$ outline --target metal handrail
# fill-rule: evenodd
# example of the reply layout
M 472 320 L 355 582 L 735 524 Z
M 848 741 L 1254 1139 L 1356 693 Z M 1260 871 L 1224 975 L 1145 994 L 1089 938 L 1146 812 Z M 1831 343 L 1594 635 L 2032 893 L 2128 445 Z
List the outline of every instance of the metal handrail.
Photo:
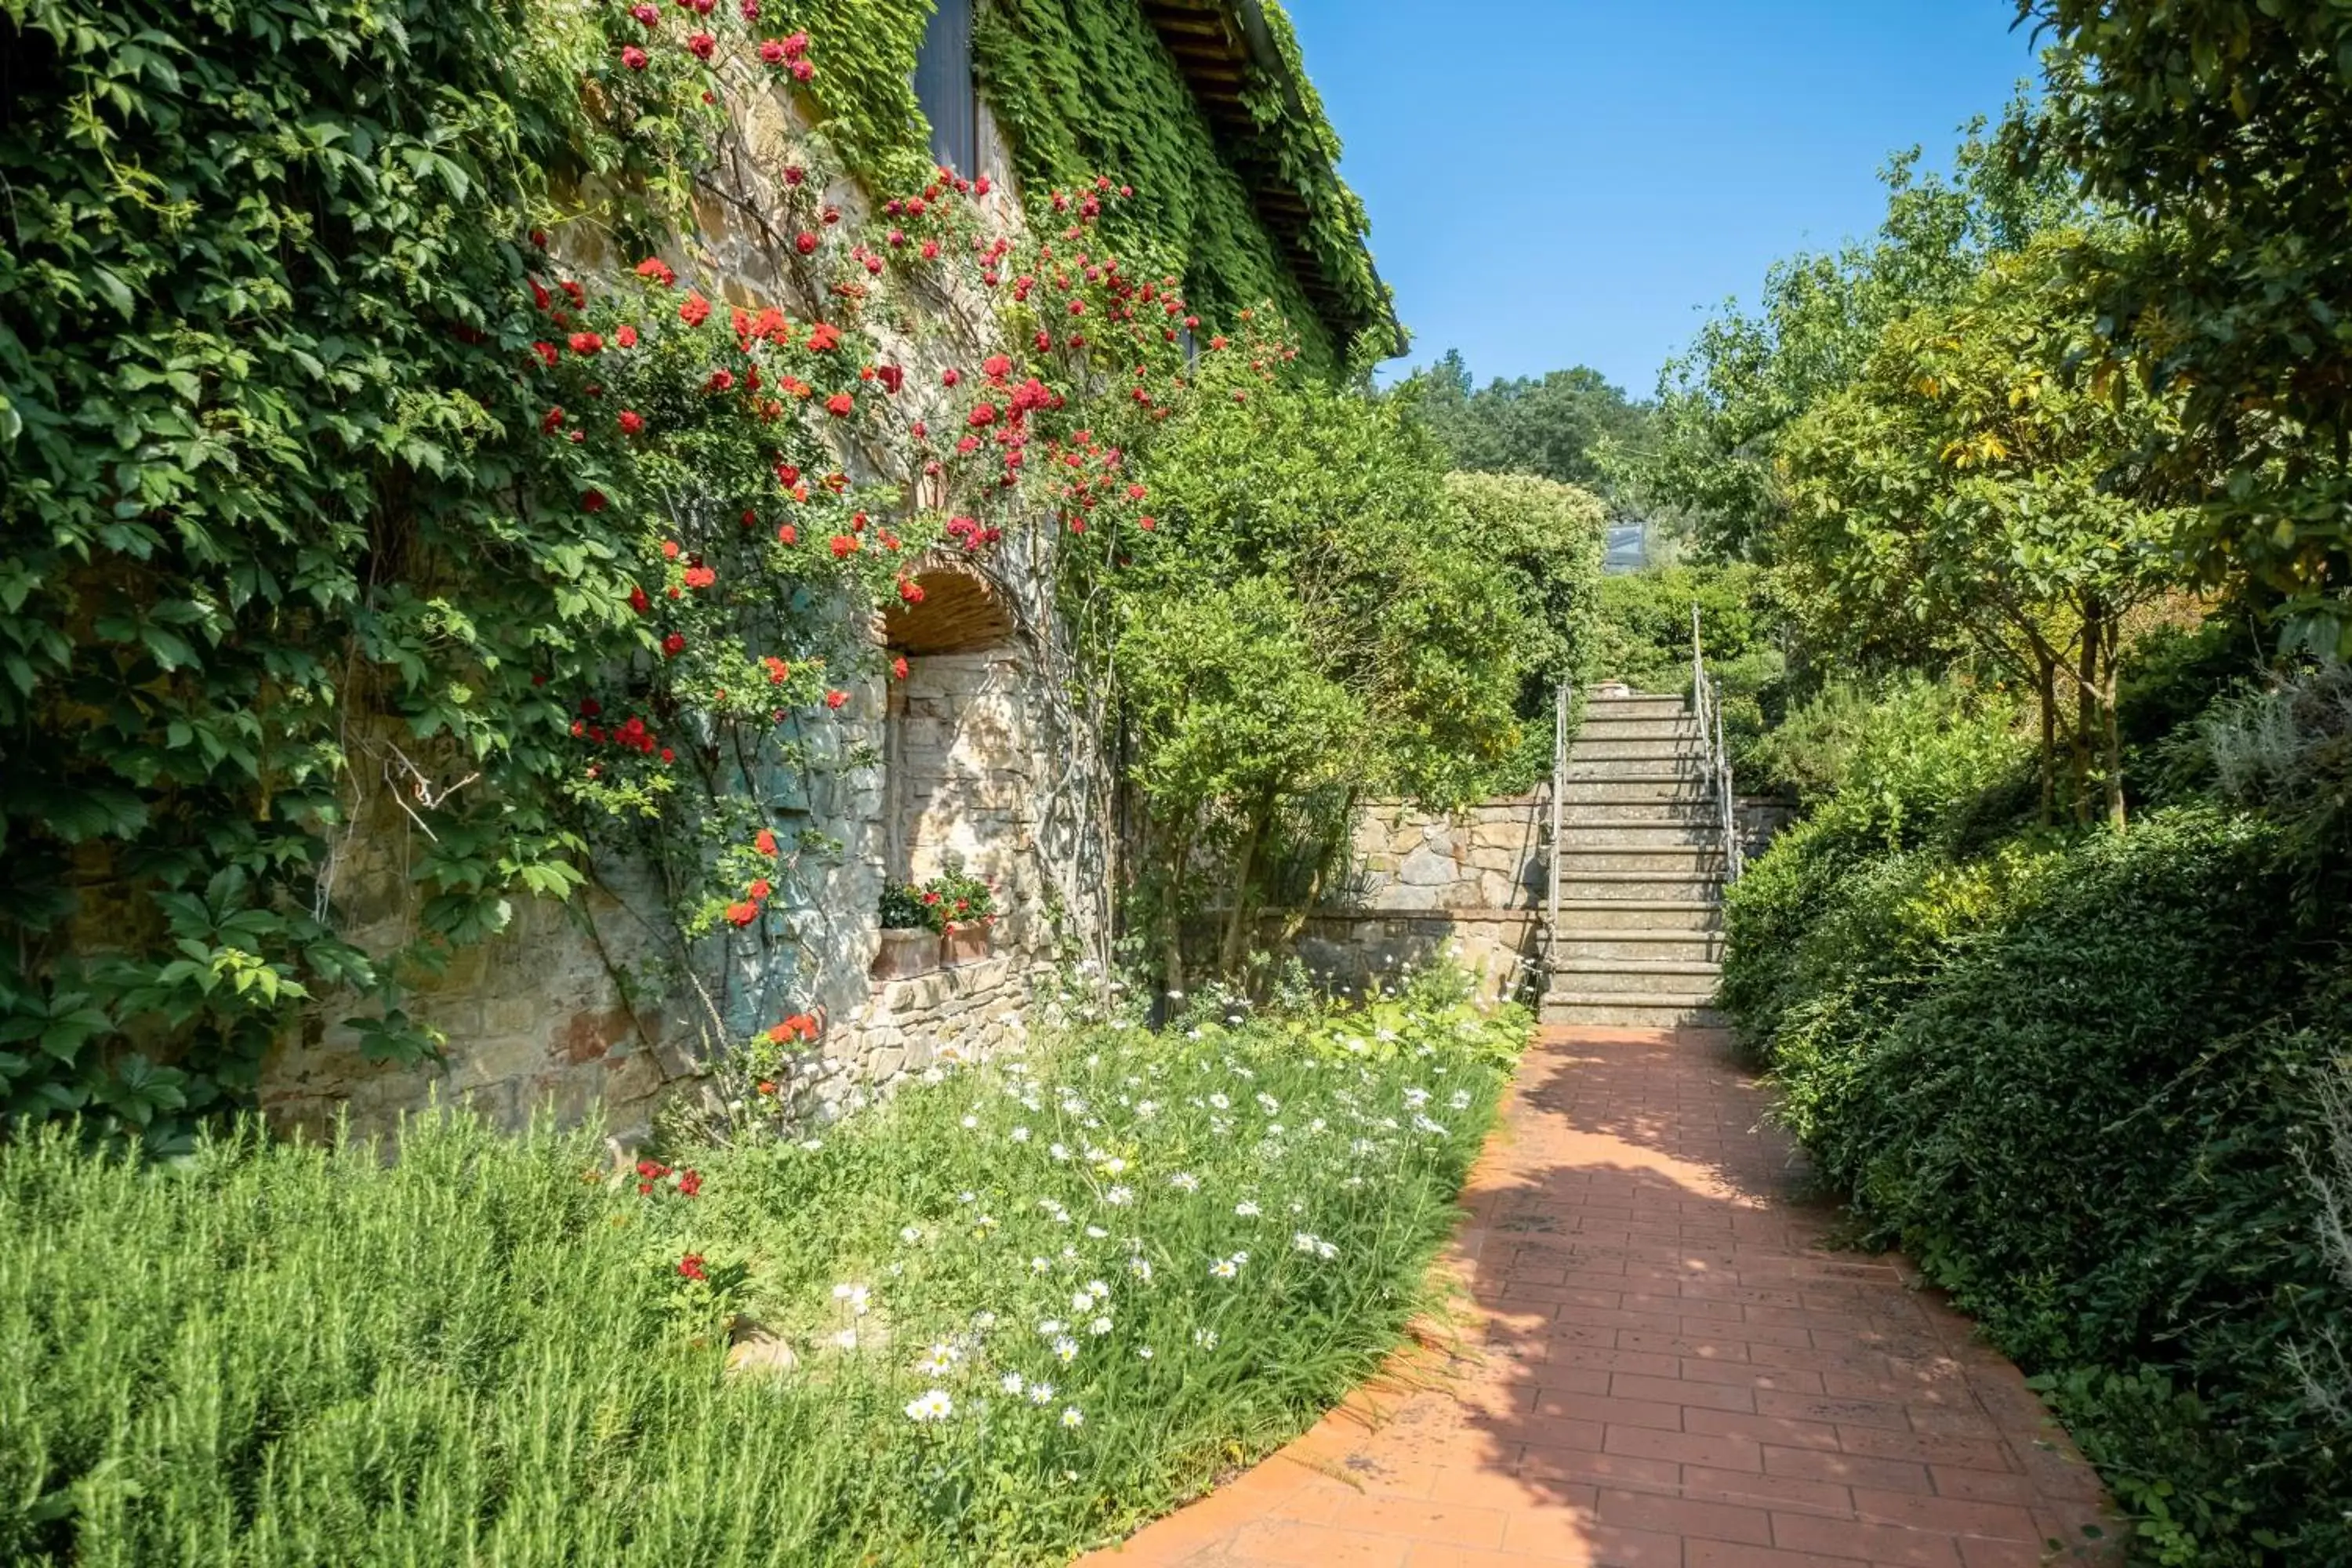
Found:
M 1546 987 L 1556 971 L 1561 876 L 1562 804 L 1567 773 L 1569 744 L 1570 687 L 1565 679 L 1557 688 L 1553 772 L 1549 802 L 1550 835 L 1547 855 L 1549 865 L 1548 909 L 1543 959 Z
M 1699 733 L 1708 790 L 1716 805 L 1724 854 L 1727 883 L 1736 882 L 1743 870 L 1744 858 L 1738 833 L 1737 806 L 1730 763 L 1724 737 L 1719 690 L 1706 669 L 1704 658 L 1699 606 L 1695 601 L 1691 606 L 1693 708 Z

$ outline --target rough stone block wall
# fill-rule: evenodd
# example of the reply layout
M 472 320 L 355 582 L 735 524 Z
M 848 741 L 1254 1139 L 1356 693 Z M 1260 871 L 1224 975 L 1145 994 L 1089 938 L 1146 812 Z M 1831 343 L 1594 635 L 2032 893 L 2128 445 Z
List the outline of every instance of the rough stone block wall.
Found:
M 672 930 L 663 889 L 625 852 L 599 855 L 593 886 L 567 905 L 517 898 L 503 932 L 465 948 L 404 1000 L 412 1018 L 446 1037 L 447 1060 L 436 1068 L 370 1062 L 359 1037 L 341 1023 L 350 1001 L 327 997 L 263 1065 L 261 1103 L 278 1126 L 322 1129 L 342 1115 L 361 1132 L 384 1131 L 432 1098 L 465 1100 L 515 1125 L 543 1108 L 573 1121 L 601 1104 L 608 1127 L 625 1137 L 644 1128 L 662 1094 L 693 1083 L 714 1056 L 793 1012 L 816 1008 L 827 1025 L 814 1057 L 818 1100 L 828 1109 L 859 1101 L 951 1049 L 971 1057 L 1017 1039 L 1034 971 L 1053 937 L 1047 909 L 1087 919 L 1053 889 L 1084 883 L 1064 862 L 1081 853 L 1082 824 L 1066 809 L 1040 830 L 1068 765 L 1053 767 L 1055 690 L 1009 643 L 989 649 L 911 655 L 908 679 L 896 690 L 877 675 L 842 676 L 848 707 L 807 724 L 808 766 L 790 775 L 741 780 L 787 844 L 804 827 L 824 843 L 793 850 L 771 905 L 782 920 L 682 946 Z M 703 233 L 693 260 L 734 304 L 782 303 L 800 314 L 810 291 L 800 259 L 776 244 L 790 226 L 771 211 L 761 167 L 782 166 L 804 123 L 789 95 L 763 81 L 728 94 L 743 110 L 698 209 Z M 866 977 L 879 942 L 877 902 L 887 881 L 927 879 L 950 852 L 998 885 L 1004 913 L 987 960 L 879 986 Z M 352 808 L 332 884 L 333 908 L 370 952 L 387 955 L 417 939 L 418 911 L 407 866 L 415 827 L 383 780 L 355 767 Z M 1035 625 L 1049 612 L 1034 590 L 1051 577 L 1013 554 L 1003 566 L 1013 613 Z M 938 381 L 928 336 L 910 321 L 893 349 L 916 385 Z M 617 271 L 635 258 L 607 255 L 585 234 L 567 259 L 583 273 Z M 863 192 L 838 183 L 826 195 L 854 219 L 868 205 Z M 998 216 L 1015 216 L 1007 170 L 996 169 Z
M 1297 951 L 1310 971 L 1330 983 L 1358 985 L 1447 954 L 1478 975 L 1480 994 L 1492 1001 L 1515 995 L 1528 976 L 1540 940 L 1540 914 L 1547 880 L 1544 837 L 1549 826 L 1549 798 L 1539 792 L 1483 801 L 1456 813 L 1440 815 L 1402 802 L 1378 801 L 1365 806 L 1355 829 L 1351 873 L 1326 905 L 1308 917 L 1297 940 Z

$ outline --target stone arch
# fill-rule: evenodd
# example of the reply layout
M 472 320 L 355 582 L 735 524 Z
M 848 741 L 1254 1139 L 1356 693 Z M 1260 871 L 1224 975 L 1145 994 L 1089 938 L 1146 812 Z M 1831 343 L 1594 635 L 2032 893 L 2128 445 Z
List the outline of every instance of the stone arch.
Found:
M 1011 642 L 1018 623 L 1005 595 L 975 566 L 949 557 L 932 554 L 919 562 L 908 576 L 923 596 L 914 602 L 900 598 L 884 615 L 883 638 L 889 650 L 911 657 L 978 652 Z

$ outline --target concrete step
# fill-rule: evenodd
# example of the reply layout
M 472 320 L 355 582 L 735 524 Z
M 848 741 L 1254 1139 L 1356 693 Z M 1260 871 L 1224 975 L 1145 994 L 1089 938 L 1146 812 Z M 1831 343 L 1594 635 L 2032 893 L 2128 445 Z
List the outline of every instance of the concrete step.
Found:
M 1618 800 L 1612 801 L 1562 799 L 1562 829 L 1614 826 L 1717 827 L 1720 815 L 1710 802 L 1696 797 Z
M 1658 763 L 1676 763 L 1687 759 L 1696 765 L 1704 763 L 1704 753 L 1696 737 L 1655 739 L 1588 740 L 1580 736 L 1570 746 L 1569 762 L 1643 762 Z
M 1580 741 L 1686 740 L 1696 742 L 1702 736 L 1694 719 L 1637 718 L 1596 715 L 1589 712 L 1574 739 Z
M 1704 796 L 1708 785 L 1703 766 L 1694 758 L 1688 767 L 1676 766 L 1671 759 L 1570 760 L 1563 783 L 1572 793 L 1575 785 L 1663 785 Z
M 1641 849 L 1696 848 L 1712 850 L 1719 847 L 1720 828 L 1716 823 L 1705 821 L 1633 823 L 1590 823 L 1580 820 L 1563 821 L 1559 840 L 1564 849 L 1603 848 Z
M 1582 935 L 1619 931 L 1709 932 L 1721 930 L 1722 906 L 1709 899 L 1602 898 L 1562 898 L 1559 914 L 1564 933 L 1570 929 Z
M 1696 771 L 1687 774 L 1671 770 L 1655 770 L 1642 764 L 1622 763 L 1618 764 L 1585 764 L 1581 769 L 1572 766 L 1561 787 L 1564 816 L 1581 805 L 1653 802 L 1673 802 L 1694 805 L 1712 805 L 1704 779 Z
M 1595 995 L 1658 993 L 1712 994 L 1720 975 L 1720 964 L 1704 960 L 1564 959 L 1552 969 L 1551 986 Z
M 1584 900 L 1601 901 L 1687 900 L 1717 900 L 1723 880 L 1721 870 L 1672 872 L 1580 869 L 1571 871 L 1564 868 L 1559 888 L 1564 908 L 1570 902 Z
M 1546 994 L 1540 1006 L 1542 1024 L 1629 1028 L 1724 1027 L 1727 1020 L 1712 1007 L 1712 996 L 1664 994 L 1643 996 L 1596 996 L 1563 992 Z
M 1725 859 L 1718 849 L 1696 846 L 1649 848 L 1563 845 L 1557 851 L 1563 880 L 1573 879 L 1592 872 L 1641 872 L 1687 875 L 1705 874 L 1721 878 Z
M 1643 964 L 1665 962 L 1698 963 L 1718 972 L 1723 942 L 1720 931 L 1667 928 L 1584 929 L 1567 925 L 1565 920 L 1553 945 L 1553 956 L 1563 968 L 1591 964 Z
M 1616 719 L 1690 719 L 1693 715 L 1686 700 L 1677 697 L 1644 695 L 1627 698 L 1588 698 L 1584 711 L 1587 718 L 1603 717 Z

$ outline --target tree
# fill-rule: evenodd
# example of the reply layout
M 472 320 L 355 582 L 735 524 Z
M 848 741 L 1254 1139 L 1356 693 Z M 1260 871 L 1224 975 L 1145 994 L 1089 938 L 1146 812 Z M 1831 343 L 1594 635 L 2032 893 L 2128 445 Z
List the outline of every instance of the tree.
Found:
M 1478 557 L 1496 563 L 1511 580 L 1511 591 L 1527 619 L 1521 653 L 1524 671 L 1517 694 L 1517 715 L 1543 728 L 1547 743 L 1554 689 L 1562 682 L 1580 684 L 1591 676 L 1597 637 L 1596 618 L 1608 515 L 1607 503 L 1590 490 L 1533 476 L 1458 472 L 1445 476 L 1444 493 L 1458 534 Z
M 2071 746 L 2078 810 L 2087 812 L 2092 776 L 2103 776 L 2106 817 L 2119 826 L 2124 817 L 2121 752 L 2116 719 L 2117 661 L 2126 616 L 2175 584 L 2172 539 L 2186 517 L 2159 476 L 2135 467 L 2136 455 L 2168 440 L 2173 428 L 2165 403 L 2128 379 L 2093 390 L 2064 373 L 2093 339 L 2095 321 L 2065 282 L 2065 260 L 2083 237 L 2060 229 L 1991 264 L 1956 304 L 1916 310 L 1888 326 L 1859 380 L 1820 401 L 1785 432 L 1780 446 L 1790 513 L 1779 534 L 1778 564 L 1813 638 L 1832 648 L 1922 622 L 1949 628 L 2028 680 L 2041 699 L 2045 812 L 2053 799 L 2058 711 L 2070 693 L 2077 709 Z
M 1538 378 L 1496 379 L 1475 390 L 1470 371 L 1458 350 L 1451 350 L 1436 363 L 1402 383 L 1398 393 L 1412 401 L 1449 455 L 1452 468 L 1471 472 L 1529 475 L 1591 489 L 1607 484 L 1598 454 L 1610 443 L 1639 445 L 1647 412 L 1590 366 L 1553 371 Z
M 1874 238 L 1828 253 L 1798 255 L 1773 265 L 1754 312 L 1728 304 L 1661 374 L 1658 399 L 1645 446 L 1615 449 L 1605 458 L 1613 480 L 1656 504 L 1689 514 L 1703 546 L 1719 554 L 1767 556 L 1788 502 L 1774 464 L 1782 436 L 1811 409 L 1862 374 L 1887 326 L 1913 311 L 1959 299 L 1991 256 L 2018 248 L 2034 233 L 2075 213 L 2077 205 L 2061 175 L 2023 170 L 2003 157 L 1979 121 L 1969 126 L 1949 179 L 1917 174 L 1918 149 L 1897 155 L 1881 174 L 1888 191 L 1887 214 Z M 2023 123 L 2027 111 L 2013 106 L 2009 123 Z
M 1256 917 L 1276 892 L 1273 868 L 1304 862 L 1311 868 L 1297 902 L 1311 902 L 1364 795 L 1390 792 L 1450 806 L 1479 796 L 1517 748 L 1514 708 L 1529 645 L 1520 590 L 1486 530 L 1462 526 L 1445 501 L 1443 456 L 1401 403 L 1323 380 L 1251 348 L 1204 358 L 1199 395 L 1159 434 L 1143 462 L 1157 521 L 1114 577 L 1118 638 L 1112 653 L 1144 823 L 1137 878 L 1141 923 L 1154 929 L 1168 984 L 1181 985 L 1180 928 L 1211 894 L 1223 894 L 1219 967 L 1238 971 Z M 1310 842 L 1276 844 L 1286 831 Z
M 2106 361 L 2135 365 L 2157 387 L 2183 394 L 2189 438 L 2158 454 L 2189 484 L 2214 467 L 2194 545 L 2210 576 L 2244 570 L 2284 596 L 2289 616 L 2312 644 L 2352 651 L 2352 62 L 2342 6 L 2286 0 L 2187 0 L 2163 5 L 2112 0 L 2021 0 L 2018 13 L 2054 32 L 2047 121 L 2012 138 L 2016 165 L 2034 178 L 2059 165 L 2081 174 L 2092 194 L 2146 222 L 2153 242 L 2094 231 L 2074 258 L 2098 302 Z

